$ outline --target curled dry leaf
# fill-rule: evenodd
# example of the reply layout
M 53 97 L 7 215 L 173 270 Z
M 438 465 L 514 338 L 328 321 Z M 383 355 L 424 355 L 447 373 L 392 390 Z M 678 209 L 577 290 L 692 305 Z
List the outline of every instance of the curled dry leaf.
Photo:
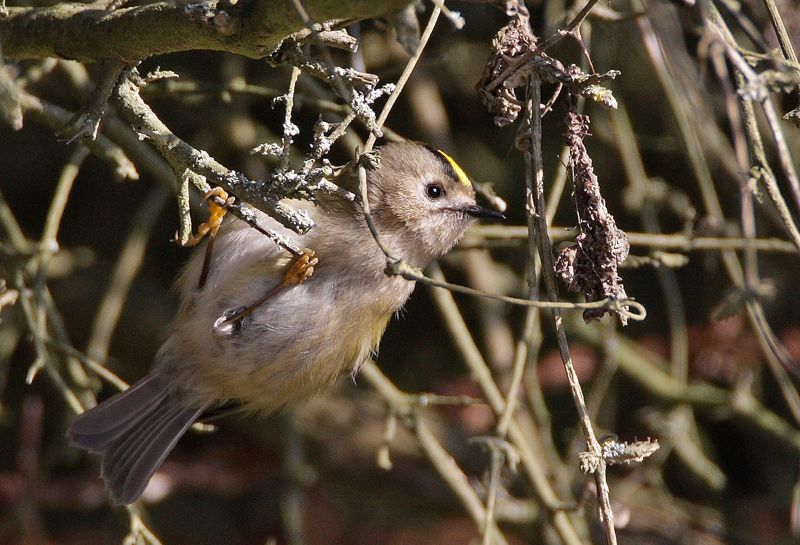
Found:
M 476 86 L 487 109 L 495 115 L 494 121 L 497 126 L 506 126 L 514 122 L 522 109 L 522 102 L 516 97 L 515 88 L 526 85 L 529 72 L 523 69 L 525 64 L 525 57 L 536 48 L 536 38 L 530 30 L 528 15 L 517 12 L 510 20 L 508 24 L 499 30 L 492 43 L 492 55 L 488 61 L 481 79 Z
M 476 86 L 486 107 L 494 116 L 494 123 L 499 126 L 507 126 L 516 120 L 524 104 L 523 99 L 517 96 L 517 88 L 524 90 L 533 75 L 546 82 L 563 85 L 570 94 L 583 96 L 609 109 L 616 109 L 617 103 L 610 90 L 599 84 L 618 76 L 620 71 L 612 70 L 602 74 L 587 74 L 574 64 L 566 67 L 558 60 L 537 49 L 537 40 L 530 30 L 528 14 L 520 11 L 510 18 L 510 22 L 497 33 L 492 44 L 492 53 L 487 63 L 482 76 Z

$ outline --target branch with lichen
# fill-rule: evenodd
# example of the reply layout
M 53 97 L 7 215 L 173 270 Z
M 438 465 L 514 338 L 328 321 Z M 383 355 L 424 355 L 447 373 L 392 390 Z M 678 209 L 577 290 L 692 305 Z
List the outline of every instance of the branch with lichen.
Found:
M 277 188 L 271 187 L 265 182 L 248 179 L 245 175 L 225 167 L 212 158 L 208 153 L 196 149 L 176 136 L 159 119 L 139 95 L 140 82 L 136 69 L 132 69 L 123 75 L 115 91 L 113 99 L 121 114 L 136 131 L 152 142 L 176 170 L 190 169 L 230 193 L 260 209 L 287 227 L 301 233 L 308 231 L 314 225 L 307 214 L 301 211 L 296 211 L 281 203 L 280 199 L 286 196 Z

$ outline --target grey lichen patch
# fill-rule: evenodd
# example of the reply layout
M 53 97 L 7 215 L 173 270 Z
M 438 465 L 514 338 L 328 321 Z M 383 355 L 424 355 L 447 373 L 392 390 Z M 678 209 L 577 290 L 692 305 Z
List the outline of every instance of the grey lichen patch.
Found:
M 656 452 L 661 447 L 656 439 L 650 439 L 629 443 L 617 441 L 615 437 L 609 437 L 601 442 L 601 453 L 591 452 L 583 452 L 579 454 L 580 464 L 580 470 L 587 474 L 595 473 L 604 461 L 606 465 L 613 465 L 639 463 Z
M 352 93 L 350 105 L 355 114 L 377 137 L 381 137 L 382 133 L 376 124 L 376 116 L 371 106 L 376 100 L 385 95 L 390 95 L 395 89 L 395 85 L 390 83 L 379 87 L 370 87 L 365 91 L 356 90 Z

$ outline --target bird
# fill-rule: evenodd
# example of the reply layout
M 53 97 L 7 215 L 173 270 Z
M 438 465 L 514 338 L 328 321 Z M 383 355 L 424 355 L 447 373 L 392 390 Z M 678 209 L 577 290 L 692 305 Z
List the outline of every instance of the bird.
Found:
M 376 348 L 391 317 L 402 308 L 414 289 L 414 282 L 384 273 L 387 261 L 368 226 L 361 203 L 327 194 L 308 212 L 316 226 L 304 235 L 295 234 L 260 211 L 254 211 L 257 221 L 306 251 L 297 259 L 248 224 L 228 213 L 213 237 L 213 254 L 199 245 L 176 280 L 180 306 L 149 373 L 135 384 L 79 415 L 70 426 L 68 436 L 72 445 L 101 455 L 101 474 L 114 505 L 131 504 L 140 497 L 152 476 L 192 424 L 229 408 L 266 414 L 314 395 L 347 371 L 353 372 Z M 391 256 L 422 269 L 449 251 L 477 218 L 504 219 L 501 213 L 477 204 L 471 180 L 451 156 L 428 145 L 409 141 L 385 144 L 377 149 L 381 166 L 367 171 L 367 193 L 375 230 Z M 359 179 L 354 168 L 337 177 L 337 184 L 356 193 Z

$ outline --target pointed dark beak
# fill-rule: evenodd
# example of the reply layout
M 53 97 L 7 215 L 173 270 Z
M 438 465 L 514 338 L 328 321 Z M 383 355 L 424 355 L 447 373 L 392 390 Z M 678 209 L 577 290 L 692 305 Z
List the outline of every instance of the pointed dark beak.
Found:
M 506 217 L 500 212 L 475 204 L 462 208 L 463 212 L 470 216 L 481 219 L 488 219 L 500 221 L 505 221 Z

